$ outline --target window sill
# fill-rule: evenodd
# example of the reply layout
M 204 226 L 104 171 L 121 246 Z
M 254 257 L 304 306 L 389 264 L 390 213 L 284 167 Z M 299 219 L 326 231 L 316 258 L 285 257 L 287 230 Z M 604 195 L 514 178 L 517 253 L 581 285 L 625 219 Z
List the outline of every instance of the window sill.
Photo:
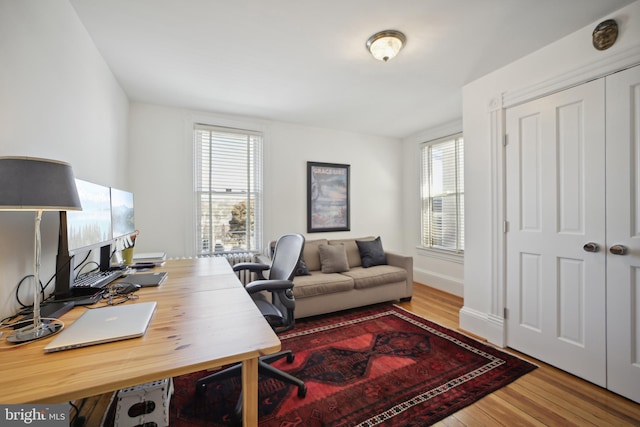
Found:
M 423 256 L 442 260 L 446 261 L 460 264 L 464 264 L 464 253 L 457 253 L 449 251 L 429 248 L 421 247 L 416 247 L 417 254 Z

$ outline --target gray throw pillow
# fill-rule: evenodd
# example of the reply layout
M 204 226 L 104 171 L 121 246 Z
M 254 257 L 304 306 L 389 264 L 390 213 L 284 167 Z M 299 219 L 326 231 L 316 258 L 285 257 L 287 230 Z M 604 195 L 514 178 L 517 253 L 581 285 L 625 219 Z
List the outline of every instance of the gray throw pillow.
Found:
M 310 273 L 306 264 L 303 257 L 301 257 L 298 263 L 295 271 L 295 275 L 298 276 L 310 275 Z
M 356 241 L 361 258 L 363 268 L 379 265 L 386 265 L 387 263 L 386 255 L 382 246 L 380 237 L 378 236 L 375 240 L 369 241 Z
M 338 273 L 348 271 L 349 267 L 345 248 L 343 244 L 338 245 L 319 245 L 318 247 L 321 264 L 321 273 Z

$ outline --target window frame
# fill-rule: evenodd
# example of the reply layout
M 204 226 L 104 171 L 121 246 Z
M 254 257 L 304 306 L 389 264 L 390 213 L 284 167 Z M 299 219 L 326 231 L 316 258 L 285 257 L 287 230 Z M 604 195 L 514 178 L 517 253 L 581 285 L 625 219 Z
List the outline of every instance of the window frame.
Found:
M 264 137 L 263 132 L 248 129 L 220 126 L 203 123 L 193 122 L 193 195 L 194 199 L 193 226 L 194 234 L 192 246 L 197 257 L 202 257 L 233 253 L 260 253 L 263 244 L 264 234 L 263 222 L 264 208 L 264 179 L 263 175 L 264 163 Z M 246 162 L 247 186 L 245 191 L 236 192 L 232 190 L 220 191 L 207 191 L 199 186 L 202 181 L 202 142 L 199 137 L 200 132 L 210 132 L 210 136 L 215 132 L 234 135 L 241 135 L 247 137 L 247 149 Z M 201 235 L 202 226 L 202 197 L 206 196 L 228 194 L 226 193 L 246 194 L 246 205 L 248 209 L 254 208 L 253 227 L 246 228 L 245 243 L 246 248 L 216 250 L 215 231 L 211 229 L 208 249 L 204 247 L 204 235 Z M 212 216 L 211 209 L 209 209 L 209 216 Z M 251 218 L 248 213 L 247 219 Z M 254 157 L 253 162 L 250 157 Z
M 420 243 L 417 249 L 419 253 L 436 258 L 454 262 L 462 262 L 464 257 L 464 140 L 462 131 L 453 134 L 424 142 L 419 145 L 420 205 Z M 448 248 L 435 245 L 428 245 L 427 230 L 433 217 L 433 211 L 424 209 L 426 204 L 429 210 L 432 205 L 430 201 L 426 203 L 425 198 L 433 199 L 430 193 L 431 181 L 431 164 L 425 166 L 425 157 L 430 154 L 425 154 L 425 150 L 429 150 L 435 145 L 441 144 L 452 141 L 455 145 L 455 155 L 454 162 L 456 170 L 454 174 L 456 182 L 454 195 L 456 199 L 455 242 L 456 248 Z M 429 218 L 424 217 L 429 214 Z

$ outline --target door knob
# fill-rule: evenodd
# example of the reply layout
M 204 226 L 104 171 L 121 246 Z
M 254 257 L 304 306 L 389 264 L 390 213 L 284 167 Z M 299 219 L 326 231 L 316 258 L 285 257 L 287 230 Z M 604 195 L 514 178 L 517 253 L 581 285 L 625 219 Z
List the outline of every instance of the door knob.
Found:
M 615 246 L 611 246 L 609 250 L 611 254 L 618 255 L 624 255 L 627 253 L 627 249 L 625 246 L 621 245 L 613 245 Z
M 593 242 L 588 242 L 583 246 L 583 250 L 587 252 L 598 252 L 599 248 L 598 244 Z

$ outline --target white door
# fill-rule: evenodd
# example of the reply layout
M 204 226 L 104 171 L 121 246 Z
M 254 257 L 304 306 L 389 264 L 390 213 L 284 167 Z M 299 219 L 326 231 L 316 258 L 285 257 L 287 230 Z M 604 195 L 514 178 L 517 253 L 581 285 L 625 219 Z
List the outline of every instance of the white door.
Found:
M 605 298 L 606 294 L 605 237 L 605 173 L 604 80 L 600 79 L 507 110 L 506 187 L 508 232 L 506 237 L 507 341 L 509 346 L 602 386 L 606 386 L 606 337 Z
M 640 403 L 640 66 L 607 77 L 606 82 L 607 111 L 606 116 L 607 140 L 606 156 L 607 180 L 606 190 L 607 210 L 607 346 L 608 388 L 635 401 Z M 615 245 L 627 250 L 617 255 L 611 252 L 619 253 Z

